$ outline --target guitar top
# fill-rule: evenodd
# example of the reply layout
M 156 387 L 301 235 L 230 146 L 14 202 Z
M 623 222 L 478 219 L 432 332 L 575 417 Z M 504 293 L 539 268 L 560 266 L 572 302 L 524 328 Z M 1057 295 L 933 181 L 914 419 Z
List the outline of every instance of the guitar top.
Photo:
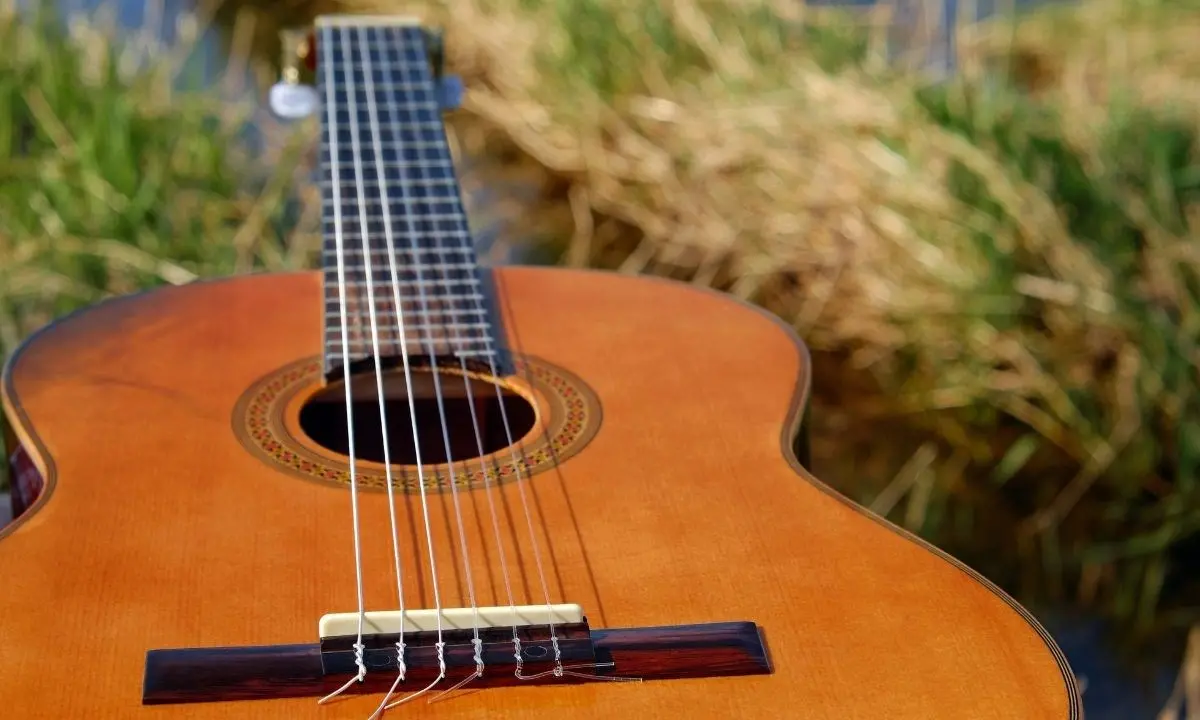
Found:
M 0 388 L 20 515 L 0 532 L 0 697 L 15 718 L 453 718 L 634 717 L 955 720 L 1077 720 L 1083 716 L 1074 677 L 1054 641 L 1026 610 L 970 568 L 845 499 L 804 470 L 793 449 L 811 380 L 807 350 L 791 329 L 765 312 L 720 294 L 669 281 L 566 269 L 481 266 L 475 253 L 444 129 L 438 39 L 414 21 L 397 18 L 320 17 L 308 46 L 320 119 L 324 252 L 320 271 L 211 280 L 115 299 L 72 315 L 36 333 L 9 359 Z

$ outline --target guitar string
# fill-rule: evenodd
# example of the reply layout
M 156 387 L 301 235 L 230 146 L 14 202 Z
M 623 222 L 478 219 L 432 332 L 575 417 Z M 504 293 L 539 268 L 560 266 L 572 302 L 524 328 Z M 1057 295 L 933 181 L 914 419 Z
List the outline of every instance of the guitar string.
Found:
M 358 498 L 357 466 L 354 440 L 350 361 L 346 298 L 345 259 L 343 248 L 343 237 L 340 183 L 333 182 L 335 251 L 337 263 L 343 380 L 344 384 L 352 515 L 358 613 L 356 640 L 353 646 L 357 673 L 340 688 L 317 702 L 324 703 L 348 689 L 355 682 L 361 682 L 367 673 L 364 658 L 363 630 L 365 611 Z M 337 130 L 336 107 L 332 96 L 334 91 L 333 72 L 334 62 L 325 63 L 326 102 L 329 150 L 333 172 L 338 174 Z M 327 27 L 324 33 L 324 44 L 333 52 L 332 31 Z
M 491 352 L 484 353 L 488 366 L 488 377 L 495 393 L 514 474 L 514 479 L 529 534 L 534 562 L 547 610 L 547 624 L 554 656 L 554 668 L 551 672 L 557 677 L 568 674 L 562 663 L 562 653 L 554 620 L 554 613 L 529 504 L 524 490 L 522 472 L 524 465 L 523 458 L 519 457 L 499 378 L 499 368 L 496 355 L 498 349 L 493 345 Z M 514 625 L 513 632 L 515 666 L 514 675 L 519 679 L 533 679 L 544 676 L 544 673 L 528 677 L 522 673 L 524 661 L 520 639 Z M 472 300 L 477 310 L 486 313 L 480 293 L 473 293 Z M 459 231 L 469 238 L 469 231 L 464 217 L 457 221 L 464 225 Z M 497 477 L 498 493 L 502 491 Z
M 360 214 L 360 225 L 364 259 L 364 277 L 372 337 L 377 398 L 379 407 L 384 465 L 394 569 L 401 629 L 396 645 L 397 657 L 397 679 L 392 689 L 405 679 L 407 672 L 405 653 L 404 630 L 406 619 L 398 527 L 396 515 L 394 484 L 384 386 L 382 361 L 379 344 L 379 331 L 373 280 L 375 275 L 373 268 L 361 160 L 356 129 L 360 118 L 353 98 L 353 54 L 347 47 L 343 47 L 343 59 L 349 53 L 347 84 L 347 103 L 353 115 L 352 146 L 356 156 L 355 172 Z M 377 164 L 376 173 L 383 176 L 382 155 L 376 123 L 372 80 L 368 54 L 360 47 L 360 56 L 363 62 L 373 147 Z M 402 360 L 405 370 L 406 390 L 411 397 L 413 386 L 408 371 L 409 361 L 402 345 Z M 405 323 L 403 308 L 397 305 L 395 316 L 401 338 L 405 335 Z M 392 229 L 389 216 L 384 214 L 384 235 L 391 248 Z M 385 206 L 387 202 L 387 188 L 380 182 L 380 190 Z M 416 426 L 414 410 L 410 404 L 410 418 L 415 434 Z M 418 481 L 423 482 L 418 459 Z M 395 259 L 389 255 L 390 261 L 394 268 Z M 351 29 L 347 28 L 343 31 L 348 35 Z
M 560 676 L 564 674 L 576 675 L 566 670 L 577 666 L 563 666 L 557 635 L 553 621 L 553 607 L 550 601 L 549 591 L 535 530 L 529 505 L 520 481 L 522 464 L 517 455 L 511 426 L 503 399 L 503 394 L 497 378 L 498 368 L 493 353 L 487 353 L 488 363 L 493 386 L 496 393 L 506 438 L 511 454 L 523 511 L 533 548 L 535 562 L 542 591 L 548 610 L 548 623 L 555 656 L 555 666 L 554 670 L 532 676 L 522 676 L 522 657 L 519 638 L 514 624 L 514 643 L 516 651 L 516 677 L 526 679 L 532 679 L 549 674 Z M 352 412 L 349 403 L 351 396 L 349 389 L 349 344 L 347 334 L 346 290 L 341 216 L 340 187 L 334 187 L 335 219 L 335 238 L 338 250 L 340 303 L 341 301 L 343 370 L 346 379 L 348 428 L 353 452 Z M 361 639 L 363 615 L 361 568 L 361 555 L 358 544 L 359 524 L 357 518 L 357 475 L 352 455 L 351 465 L 352 503 L 355 519 L 356 561 L 360 600 L 359 623 L 359 635 L 355 644 L 356 654 L 356 662 L 360 672 L 342 688 L 328 696 L 322 702 L 339 694 L 356 680 L 361 680 L 366 671 L 362 661 L 362 644 Z M 442 638 L 441 612 L 432 547 L 432 541 L 424 479 L 419 477 L 426 534 L 426 540 L 430 550 L 431 571 L 434 577 L 435 604 L 437 604 L 439 664 L 443 672 L 429 687 L 433 687 L 445 674 L 444 645 Z M 369 298 L 368 302 L 371 314 L 373 345 L 377 371 L 377 387 L 379 386 L 378 373 L 381 362 L 379 357 L 377 321 L 374 312 L 373 292 L 370 287 L 374 275 L 370 268 L 370 246 L 364 248 L 364 254 L 367 259 L 367 281 Z M 361 159 L 358 155 L 357 122 L 358 114 L 350 129 L 355 153 L 356 182 L 358 186 L 360 201 L 360 218 L 363 224 L 364 243 L 368 229 L 365 216 L 366 206 L 362 199 L 363 191 Z M 482 447 L 482 441 L 478 419 L 474 412 L 473 397 L 468 378 L 464 375 L 472 416 L 472 427 L 475 432 L 477 446 Z M 485 488 L 493 523 L 493 529 L 499 538 L 499 524 L 495 514 L 490 488 L 485 472 Z M 515 601 L 512 594 L 506 559 L 501 557 L 502 571 L 511 607 L 515 608 Z M 448 437 L 441 392 L 438 386 L 439 412 L 443 420 L 443 439 L 447 444 L 447 455 L 449 455 Z M 389 239 L 389 256 L 392 262 L 393 289 L 398 299 L 398 275 L 394 263 L 394 252 Z M 424 294 L 425 284 L 423 278 L 418 278 L 418 285 L 422 294 L 422 304 L 428 316 L 428 302 Z M 459 520 L 460 544 L 465 551 L 465 537 L 462 533 L 461 513 L 456 500 L 456 514 Z M 414 447 L 418 446 L 418 442 L 411 388 L 410 391 L 410 413 L 414 418 Z M 336 134 L 336 119 L 333 112 L 329 112 L 330 134 Z M 386 705 L 387 697 L 379 709 L 390 708 L 407 701 L 411 697 Z M 406 382 L 411 386 L 410 365 L 406 356 L 405 361 Z M 477 674 L 482 671 L 478 642 L 476 642 Z M 477 608 L 473 599 L 473 581 L 470 590 L 472 597 L 472 606 L 476 611 L 476 640 L 478 640 Z M 477 293 L 472 299 L 477 310 L 484 311 Z M 402 645 L 398 642 L 398 664 L 402 663 Z M 338 167 L 335 147 L 331 151 L 334 167 Z M 393 550 L 396 551 L 396 530 L 393 522 Z M 331 80 L 331 67 L 326 67 L 326 80 Z M 397 298 L 397 309 L 398 317 L 402 312 L 402 306 Z M 327 28 L 325 33 L 326 41 L 330 39 L 332 32 Z M 389 212 L 385 212 L 384 223 L 390 223 Z M 465 371 L 465 357 L 460 354 L 460 360 Z M 503 542 L 497 544 L 501 555 L 503 555 Z M 420 476 L 422 464 L 418 458 L 418 473 Z M 402 354 L 408 356 L 402 340 Z M 404 328 L 401 323 L 401 338 L 405 337 Z M 372 118 L 373 128 L 377 129 L 377 121 Z M 381 407 L 381 424 L 387 421 L 382 418 L 384 412 Z M 381 153 L 377 152 L 377 162 L 382 160 Z M 353 86 L 348 89 L 349 94 L 353 97 Z M 326 95 L 330 94 L 332 86 L 330 81 L 331 88 L 327 88 Z M 341 181 L 339 176 L 334 184 L 338 185 Z M 438 243 L 444 255 L 445 248 Z M 452 488 L 456 488 L 456 483 L 452 480 Z M 465 564 L 469 573 L 469 560 Z M 435 369 L 435 384 L 437 384 L 437 374 Z M 364 59 L 365 63 L 369 64 L 369 59 Z M 450 466 L 453 473 L 453 461 Z M 595 676 L 583 676 L 591 679 Z M 461 334 L 461 329 L 456 335 Z M 421 693 L 415 693 L 413 697 Z
M 370 234 L 359 131 L 361 112 L 357 100 L 355 72 L 353 61 L 353 27 L 344 27 L 341 33 L 343 42 L 342 58 L 349 61 L 343 71 L 346 82 L 347 103 L 360 221 L 360 232 L 364 248 L 365 273 L 373 333 L 378 332 L 373 297 L 374 274 L 371 268 Z M 443 636 L 443 621 L 438 576 L 419 440 L 411 366 L 406 346 L 402 341 L 401 350 L 408 406 L 413 435 L 415 457 L 436 618 L 436 639 L 435 646 L 440 673 L 427 687 L 404 700 L 417 696 L 436 685 L 445 676 L 445 644 Z M 373 86 L 368 54 L 363 54 L 368 112 L 372 113 L 371 128 L 374 135 L 377 163 L 382 162 L 378 125 L 374 112 Z M 383 702 L 371 717 L 377 716 L 407 672 L 404 662 L 404 612 L 397 644 L 397 679 Z M 403 307 L 398 304 L 396 312 L 401 338 L 405 335 Z M 378 355 L 377 333 L 374 346 L 377 378 L 381 377 L 380 370 L 382 363 Z M 398 553 L 398 532 L 393 522 L 392 531 L 393 550 Z M 380 380 L 378 387 L 382 415 L 385 400 Z M 385 453 L 389 438 L 384 428 Z M 388 483 L 391 493 L 390 461 Z M 384 213 L 385 221 L 390 223 L 388 213 Z
M 509 449 L 518 492 L 530 540 L 534 561 L 547 611 L 547 624 L 554 656 L 554 675 L 561 676 L 564 672 L 562 653 L 554 620 L 553 607 L 531 512 L 522 481 L 523 461 L 519 457 L 501 386 L 498 377 L 498 365 L 496 361 L 494 344 L 491 351 L 483 354 L 488 358 L 489 378 L 495 391 L 507 444 Z M 513 630 L 515 677 L 532 679 L 522 674 L 524 659 L 517 627 L 514 622 Z M 455 220 L 465 226 L 457 231 L 469 242 L 471 236 L 461 209 L 461 198 L 455 197 L 460 210 Z M 487 486 L 485 469 L 485 485 L 499 548 L 503 546 L 500 538 L 489 487 Z M 443 258 L 446 250 L 442 231 L 434 229 L 431 234 L 440 250 Z M 479 291 L 470 294 L 480 317 L 487 317 L 486 310 L 482 305 Z M 515 604 L 507 574 L 507 568 L 504 568 L 505 583 L 509 593 L 510 609 L 515 613 Z M 471 407 L 477 442 L 482 453 L 482 441 L 479 435 L 479 429 L 472 402 Z M 471 255 L 471 247 L 451 251 Z M 464 374 L 464 382 L 470 397 L 469 378 Z M 436 131 L 445 132 L 440 121 Z M 452 163 L 448 163 L 453 174 Z M 485 320 L 482 324 L 490 326 Z M 463 330 L 459 328 L 456 336 Z
M 575 674 L 564 670 L 561 660 L 561 651 L 558 644 L 548 590 L 540 557 L 536 550 L 536 537 L 533 533 L 529 510 L 527 502 L 522 502 L 535 551 L 535 561 L 538 567 L 539 575 L 548 610 L 548 623 L 555 655 L 555 668 L 552 672 L 557 676 L 565 674 Z M 513 596 L 499 525 L 491 490 L 487 481 L 487 474 L 485 469 L 485 492 L 501 562 L 501 569 L 510 607 L 515 618 L 515 600 Z M 479 422 L 475 411 L 469 375 L 465 374 L 466 369 L 464 356 L 460 354 L 460 363 L 464 372 L 463 379 L 466 388 L 477 448 L 483 456 L 483 445 Z M 521 644 L 516 624 L 512 626 L 516 677 L 530 679 L 522 674 L 523 658 Z M 446 249 L 441 232 L 431 227 L 431 239 L 437 248 L 439 257 L 444 261 Z M 450 688 L 440 693 L 439 697 L 461 687 L 481 674 L 481 662 L 477 660 L 477 672 Z M 506 437 L 510 448 L 514 445 L 510 424 L 505 420 Z M 422 171 L 424 163 L 417 162 L 412 165 L 412 169 L 421 175 L 423 179 L 428 179 Z M 513 457 L 514 470 L 517 474 L 518 485 L 520 478 L 520 467 L 514 451 Z M 448 263 L 441 262 L 434 265 L 442 272 L 441 279 L 446 279 L 445 270 Z M 498 384 L 493 380 L 501 406 L 502 414 L 506 415 Z M 492 378 L 496 378 L 497 370 L 496 363 L 493 361 L 489 363 Z M 458 327 L 455 332 L 456 337 L 464 332 L 463 328 Z M 476 310 L 482 312 L 476 292 Z M 444 131 L 439 121 L 435 131 Z M 385 706 L 388 710 L 400 703 L 393 703 Z M 432 94 L 434 90 L 430 81 L 430 88 L 426 91 Z M 401 85 L 393 83 L 393 92 Z M 441 110 L 435 103 L 434 112 Z M 408 168 L 408 165 L 401 163 L 402 167 Z M 453 173 L 452 164 L 448 169 Z M 419 286 L 423 288 L 423 283 L 418 282 Z M 418 81 L 423 78 L 411 78 Z
M 553 608 L 532 516 L 524 488 L 523 475 L 524 464 L 523 459 L 519 457 L 500 382 L 498 376 L 499 369 L 494 346 L 492 353 L 485 353 L 489 369 L 488 376 L 494 389 L 513 469 L 514 479 L 529 535 L 536 570 L 547 610 L 547 622 L 554 658 L 554 666 L 553 674 L 560 678 L 564 672 L 562 653 L 554 620 Z M 519 679 L 533 679 L 522 674 L 523 660 L 521 644 L 514 627 L 515 661 L 515 676 Z M 481 299 L 477 292 L 473 299 L 477 309 L 483 311 Z
M 441 381 L 435 351 L 427 336 L 427 348 L 431 363 L 451 483 L 451 493 L 464 563 L 468 594 L 474 614 L 473 643 L 475 651 L 475 672 L 439 693 L 440 697 L 459 689 L 483 675 L 482 642 L 480 638 L 474 586 L 453 460 L 449 443 L 449 431 L 442 401 Z M 453 283 L 463 280 L 449 276 L 448 268 L 454 259 L 448 257 L 435 221 L 430 221 L 429 237 L 430 245 L 429 252 L 438 258 L 429 265 L 441 289 L 447 306 L 442 313 L 452 321 L 447 326 L 456 338 L 466 332 L 463 324 L 454 322 L 462 310 L 455 305 L 456 293 L 451 290 Z M 441 132 L 441 106 L 436 95 L 436 87 L 418 87 L 423 79 L 421 60 L 416 58 L 417 68 L 411 69 L 401 83 L 392 83 L 393 101 L 400 87 L 415 87 L 419 106 L 431 112 L 430 127 L 425 127 L 423 116 L 414 124 L 415 140 L 423 143 L 426 139 L 422 130 Z M 465 363 L 460 354 L 462 377 L 467 396 L 476 446 L 482 463 L 484 452 L 482 437 L 474 406 L 470 380 Z M 493 527 L 501 556 L 502 569 L 511 607 L 515 611 L 500 534 L 494 511 L 494 505 L 489 494 L 488 499 L 492 512 Z M 411 165 L 401 163 L 403 170 L 412 170 L 421 186 L 429 186 L 432 179 L 419 151 L 417 161 Z M 423 310 L 427 318 L 432 318 L 425 292 L 426 285 L 422 270 L 423 264 L 419 259 L 415 265 Z M 426 206 L 444 197 L 429 190 L 418 201 Z M 406 66 L 408 49 L 397 50 L 389 47 L 384 52 L 395 52 L 400 56 L 402 69 Z M 421 255 L 425 254 L 419 233 L 412 233 L 413 241 Z M 462 470 L 469 479 L 471 471 L 467 460 L 462 461 Z M 514 623 L 514 639 L 518 640 Z
M 615 662 L 596 662 L 563 665 L 560 661 L 554 669 L 522 677 L 527 680 L 539 679 L 550 675 L 567 676 L 594 681 L 621 682 L 640 682 L 644 679 L 639 677 L 611 675 L 603 676 L 573 671 L 579 669 L 594 669 L 615 668 Z M 551 442 L 549 430 L 544 417 L 539 414 L 536 419 L 543 439 L 547 444 L 547 451 L 555 464 L 559 461 Z M 502 283 L 494 283 L 496 308 L 499 314 L 503 315 L 505 293 L 501 287 Z M 525 364 L 521 369 L 527 386 L 534 387 L 533 374 L 529 365 Z M 462 225 L 460 232 L 470 234 L 465 213 L 456 221 Z M 486 311 L 481 305 L 481 299 L 477 294 L 474 300 L 476 307 L 481 311 Z M 515 345 L 520 345 L 519 337 L 514 333 L 510 333 Z M 497 373 L 494 369 L 491 376 L 495 377 Z M 516 446 L 510 441 L 510 448 Z
M 413 248 L 412 254 L 422 315 L 424 322 L 420 331 L 430 363 L 448 472 L 469 601 L 472 610 L 474 658 L 477 676 L 483 673 L 482 642 L 479 632 L 479 614 L 475 593 L 470 557 L 457 489 L 457 476 L 455 471 L 444 400 L 431 331 L 433 323 L 420 256 L 421 250 L 420 239 L 413 222 L 413 200 L 404 188 L 404 183 L 396 184 L 404 206 L 403 214 Z M 379 44 L 384 55 L 385 82 L 391 85 L 393 95 L 388 98 L 387 107 L 393 141 L 401 147 L 402 127 L 398 120 L 400 104 L 394 94 L 399 86 L 395 78 L 396 66 L 400 66 L 402 74 L 405 69 L 403 50 L 393 59 L 391 44 L 386 42 L 386 31 L 382 31 L 385 39 Z M 386 695 L 377 713 L 412 700 L 432 688 L 445 677 L 444 645 L 439 645 L 439 676 L 425 689 L 389 704 L 392 690 Z M 367 53 L 363 52 L 364 72 L 368 78 L 369 110 L 373 131 L 377 139 L 380 131 L 374 100 L 374 75 Z M 398 314 L 402 314 L 399 275 L 395 262 L 396 247 L 391 235 L 387 233 L 387 253 L 391 261 L 392 287 Z M 390 225 L 391 207 L 385 192 L 382 199 L 384 223 Z M 402 327 L 400 337 L 402 351 L 407 357 L 407 336 Z M 379 183 L 381 190 L 388 184 L 381 165 Z M 418 443 L 417 420 L 414 413 L 412 420 L 414 431 L 414 444 Z M 382 148 L 377 142 L 376 157 L 382 163 Z M 360 41 L 366 44 L 366 37 L 360 31 Z M 418 455 L 416 461 L 419 469 L 422 463 Z M 399 162 L 397 167 L 404 168 L 403 162 Z M 410 391 L 410 406 L 414 399 Z M 432 112 L 438 112 L 435 104 Z
M 430 320 L 425 329 L 426 348 L 429 353 L 448 471 L 450 476 L 450 486 L 468 594 L 468 600 L 472 609 L 474 658 L 477 675 L 483 673 L 482 644 L 480 637 L 479 617 L 472 568 L 458 490 L 458 482 L 451 448 L 449 422 L 443 400 L 441 379 L 432 337 L 432 314 L 427 293 L 427 284 L 422 269 L 422 264 L 418 258 L 421 251 L 420 234 L 413 232 L 412 237 L 415 248 L 414 255 L 418 289 L 423 313 Z M 430 92 L 426 99 L 426 109 L 432 114 L 435 121 L 439 119 L 440 107 L 434 94 Z M 419 179 L 426 179 L 420 163 L 415 168 Z M 389 99 L 394 102 L 399 84 L 393 82 L 392 87 L 393 96 Z M 406 58 L 398 52 L 400 68 L 404 68 Z M 450 311 L 454 310 L 452 298 L 448 303 Z M 428 206 L 430 199 L 426 196 L 423 201 Z M 395 81 L 394 74 L 389 73 L 389 79 Z M 408 77 L 401 80 L 406 81 L 418 78 Z M 420 66 L 415 73 L 419 77 Z M 395 123 L 396 114 L 391 116 Z
M 359 120 L 361 116 L 357 103 L 351 49 L 353 43 L 347 43 L 342 48 L 341 57 L 347 66 L 345 71 L 348 113 L 360 222 L 360 231 L 365 247 L 366 283 L 369 300 L 368 309 L 371 319 L 377 376 L 382 363 L 378 353 L 377 319 L 371 284 L 373 277 L 370 267 L 369 228 L 359 133 Z M 438 661 L 444 672 L 444 644 L 442 636 L 442 617 L 431 529 L 425 492 L 422 464 L 419 458 L 419 444 L 415 441 L 416 429 L 410 366 L 406 356 L 404 362 L 406 385 L 409 391 L 410 415 L 413 419 L 414 444 L 417 455 L 418 479 L 421 491 L 422 506 L 430 562 L 437 623 L 437 641 Z M 341 239 L 341 229 L 340 166 L 337 161 L 336 146 L 339 139 L 336 132 L 336 104 L 330 101 L 329 110 L 331 131 L 334 135 L 331 153 L 335 176 L 335 232 L 338 239 L 338 261 L 340 266 L 344 266 L 344 251 Z M 359 673 L 339 689 L 323 698 L 320 702 L 324 703 L 348 689 L 356 680 L 361 681 L 367 672 L 362 658 L 363 646 L 361 639 L 363 619 L 361 577 L 361 555 L 356 553 L 357 565 L 359 569 L 359 584 L 360 604 L 358 641 L 355 646 Z M 334 46 L 332 29 L 326 28 L 325 39 L 330 49 L 330 62 L 326 64 L 326 79 L 332 84 Z M 343 311 L 343 338 L 344 374 L 349 388 L 349 377 L 348 340 L 345 336 L 346 319 Z M 397 660 L 398 675 L 403 672 L 403 628 L 402 624 Z M 357 507 L 357 482 L 356 473 L 352 473 L 352 494 Z M 351 413 L 351 395 L 348 388 L 346 397 L 348 417 Z M 354 437 L 352 426 L 348 426 L 349 444 L 353 449 Z M 356 551 L 358 547 L 358 523 L 356 510 L 355 517 Z M 393 549 L 398 549 L 398 534 L 393 531 Z M 382 415 L 384 398 L 380 389 L 379 396 Z M 343 28 L 343 34 L 348 35 L 352 28 Z M 397 313 L 401 323 L 402 308 L 398 308 Z M 387 439 L 385 434 L 384 444 L 386 453 Z

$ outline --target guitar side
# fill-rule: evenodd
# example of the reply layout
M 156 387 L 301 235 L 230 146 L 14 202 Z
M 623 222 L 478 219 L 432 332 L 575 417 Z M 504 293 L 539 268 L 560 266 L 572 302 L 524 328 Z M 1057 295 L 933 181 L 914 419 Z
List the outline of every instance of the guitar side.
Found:
M 507 268 L 495 271 L 510 334 L 520 352 L 542 359 L 586 383 L 602 414 L 590 440 L 562 463 L 528 481 L 543 532 L 547 574 L 554 598 L 581 604 L 596 628 L 748 619 L 763 627 L 774 670 L 767 676 L 485 690 L 448 702 L 397 710 L 435 718 L 602 717 L 752 717 L 1076 720 L 1083 715 L 1073 675 L 1054 641 L 1027 611 L 964 564 L 853 504 L 805 471 L 791 450 L 809 390 L 808 353 L 790 328 L 766 313 L 715 293 L 667 281 L 561 269 Z M 248 386 L 311 353 L 320 332 L 320 279 L 301 272 L 206 282 L 114 300 L 60 321 L 27 341 L 6 366 L 1 397 L 14 434 L 46 476 L 47 488 L 30 511 L 0 533 L 0 562 L 8 585 L 0 600 L 0 694 L 19 717 L 366 717 L 378 698 L 357 698 L 323 708 L 306 699 L 145 708 L 138 703 L 146 650 L 158 648 L 309 642 L 320 614 L 354 609 L 348 494 L 340 486 L 300 480 L 248 452 L 229 421 Z M 455 564 L 454 524 L 443 493 L 434 521 L 443 603 L 466 605 L 463 569 Z M 364 565 L 379 570 L 366 589 L 371 607 L 393 607 L 389 544 L 375 532 L 364 544 Z M 472 557 L 480 604 L 504 604 L 494 558 Z M 432 606 L 418 541 L 407 557 L 412 602 Z M 364 495 L 364 527 L 387 527 L 382 492 Z M 536 569 L 520 551 L 512 578 L 536 596 Z M 469 530 L 471 547 L 485 547 L 486 532 Z

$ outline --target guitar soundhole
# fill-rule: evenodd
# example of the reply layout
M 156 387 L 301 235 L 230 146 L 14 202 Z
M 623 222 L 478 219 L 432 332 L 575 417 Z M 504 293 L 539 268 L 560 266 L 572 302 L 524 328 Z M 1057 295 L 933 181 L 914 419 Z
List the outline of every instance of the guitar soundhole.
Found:
M 439 373 L 440 393 L 431 370 L 413 371 L 413 412 L 409 405 L 407 385 L 402 371 L 386 374 L 384 385 L 384 407 L 391 464 L 416 466 L 419 446 L 421 464 L 430 465 L 467 460 L 486 455 L 502 450 L 523 438 L 532 430 L 536 421 L 535 409 L 525 397 L 507 388 L 479 378 L 464 378 L 461 374 Z M 349 455 L 344 383 L 337 381 L 317 392 L 300 408 L 299 421 L 302 430 L 313 442 L 338 455 Z M 384 463 L 384 439 L 375 375 L 369 373 L 351 378 L 353 420 L 356 458 Z M 419 444 L 414 446 L 414 416 Z M 445 418 L 444 428 L 439 408 L 438 395 Z
M 479 455 L 462 373 L 444 369 L 440 376 L 456 471 L 454 481 L 460 487 L 477 489 L 539 474 L 580 451 L 592 440 L 603 419 L 596 394 L 579 378 L 560 367 L 535 358 L 518 357 L 512 374 L 499 383 L 511 433 L 519 449 L 510 453 L 493 379 L 472 374 L 471 390 L 487 463 L 469 463 Z M 248 388 L 232 410 L 233 430 L 246 450 L 276 468 L 295 476 L 344 486 L 350 483 L 343 383 L 339 381 L 325 382 L 320 357 L 296 360 L 265 375 Z M 388 479 L 381 465 L 384 452 L 373 370 L 352 376 L 353 409 L 358 464 L 356 476 L 360 488 L 383 491 Z M 402 369 L 387 373 L 384 393 L 393 466 L 412 467 L 416 464 L 406 387 Z M 444 463 L 445 451 L 431 373 L 415 369 L 417 418 L 423 465 L 430 467 Z M 421 492 L 416 473 L 403 471 L 392 479 L 403 492 Z M 425 474 L 426 490 L 449 491 L 450 474 L 436 472 Z

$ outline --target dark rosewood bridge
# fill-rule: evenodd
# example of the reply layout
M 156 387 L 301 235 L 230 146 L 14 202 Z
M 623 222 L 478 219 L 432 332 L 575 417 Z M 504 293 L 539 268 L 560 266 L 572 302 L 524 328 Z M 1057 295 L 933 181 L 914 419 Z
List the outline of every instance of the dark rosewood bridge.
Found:
M 580 622 L 553 626 L 563 665 L 569 672 L 557 677 L 549 625 L 516 627 L 523 658 L 520 677 L 516 663 L 512 627 L 480 628 L 484 672 L 467 687 L 498 687 L 522 684 L 573 683 L 610 679 L 652 680 L 769 674 L 772 668 L 760 629 L 754 622 L 732 622 L 625 629 L 591 629 L 585 618 Z M 241 647 L 152 650 L 148 652 L 142 703 L 159 704 L 325 696 L 354 677 L 353 636 L 326 637 L 320 643 Z M 386 693 L 397 678 L 397 633 L 364 634 L 366 676 L 362 682 L 352 684 L 345 692 L 359 694 Z M 439 673 L 435 631 L 405 633 L 407 673 L 398 693 L 423 688 L 436 678 Z M 446 675 L 438 689 L 451 687 L 476 673 L 472 630 L 444 631 Z

